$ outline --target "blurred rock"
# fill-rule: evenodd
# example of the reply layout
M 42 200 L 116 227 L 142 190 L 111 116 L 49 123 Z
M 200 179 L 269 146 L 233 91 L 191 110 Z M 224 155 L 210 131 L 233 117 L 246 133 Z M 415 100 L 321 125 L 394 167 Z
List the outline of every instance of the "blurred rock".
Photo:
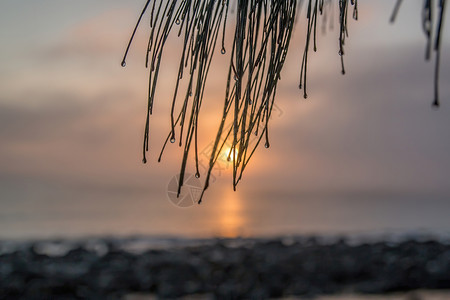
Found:
M 0 299 L 28 299 L 45 298 L 96 299 L 100 298 L 119 299 L 126 295 L 143 293 L 156 295 L 162 298 L 176 298 L 188 295 L 211 295 L 205 298 L 273 298 L 291 296 L 312 296 L 341 293 L 349 290 L 361 293 L 379 294 L 420 289 L 450 289 L 450 245 L 434 241 L 422 241 L 412 240 L 396 243 L 378 242 L 349 245 L 344 238 L 328 244 L 322 243 L 318 238 L 300 239 L 213 240 L 183 247 L 177 247 L 131 253 L 120 247 L 120 241 L 107 241 L 101 252 L 90 243 L 73 243 L 72 249 L 60 251 L 55 246 L 68 247 L 62 240 L 49 246 L 31 243 L 0 255 Z M 94 245 L 103 245 L 98 240 Z M 44 253 L 57 253 L 50 256 Z

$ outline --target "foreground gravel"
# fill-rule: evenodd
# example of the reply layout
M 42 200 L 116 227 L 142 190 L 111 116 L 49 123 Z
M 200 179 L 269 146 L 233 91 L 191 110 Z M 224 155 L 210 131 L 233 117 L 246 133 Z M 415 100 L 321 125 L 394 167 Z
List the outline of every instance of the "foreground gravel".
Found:
M 320 242 L 314 238 L 302 239 L 261 239 L 211 240 L 168 247 L 151 247 L 146 250 L 122 247 L 109 240 L 86 241 L 71 243 L 64 241 L 27 243 L 12 247 L 4 243 L 0 245 L 0 299 L 119 299 L 134 293 L 145 293 L 167 298 L 204 294 L 219 298 L 267 298 L 291 296 L 311 296 L 344 293 L 380 294 L 419 289 L 450 289 L 450 245 L 435 241 L 372 242 L 355 245 L 342 240 L 326 243 Z

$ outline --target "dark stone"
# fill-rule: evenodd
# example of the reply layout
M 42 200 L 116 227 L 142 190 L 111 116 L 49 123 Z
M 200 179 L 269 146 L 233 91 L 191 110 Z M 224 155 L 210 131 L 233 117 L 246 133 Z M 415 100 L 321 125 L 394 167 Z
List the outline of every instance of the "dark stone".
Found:
M 121 249 L 119 240 L 109 241 L 102 255 L 90 250 L 82 242 L 62 256 L 49 256 L 40 252 L 37 243 L 25 245 L 13 251 L 0 255 L 0 299 L 54 298 L 63 299 L 119 299 L 129 293 L 140 292 L 153 293 L 164 298 L 178 298 L 186 295 L 205 294 L 227 299 L 244 298 L 258 299 L 294 295 L 309 296 L 338 293 L 350 289 L 360 293 L 382 293 L 420 289 L 450 289 L 450 246 L 436 241 L 420 241 L 410 240 L 396 244 L 383 242 L 369 243 L 352 246 L 343 239 L 325 245 L 315 238 L 286 241 L 281 239 L 265 240 L 218 240 L 196 246 L 158 250 L 149 250 L 140 254 L 131 254 Z

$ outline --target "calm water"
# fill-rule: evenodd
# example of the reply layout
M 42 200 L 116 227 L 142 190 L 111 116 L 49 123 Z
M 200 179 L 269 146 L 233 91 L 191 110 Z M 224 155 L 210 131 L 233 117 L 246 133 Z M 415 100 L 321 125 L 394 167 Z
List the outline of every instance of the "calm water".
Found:
M 47 199 L 37 197 L 13 201 L 0 201 L 0 239 L 19 238 L 79 237 L 103 235 L 119 236 L 136 235 L 173 235 L 187 237 L 208 237 L 265 236 L 299 234 L 309 234 L 332 235 L 338 234 L 355 235 L 429 234 L 444 237 L 450 236 L 450 219 L 448 215 L 450 203 L 446 198 L 430 195 L 365 195 L 360 193 L 336 195 L 323 195 L 308 194 L 295 196 L 281 193 L 277 195 L 262 194 L 245 188 L 234 193 L 228 185 L 220 182 L 208 193 L 204 203 L 186 208 L 177 207 L 170 200 L 164 188 L 152 193 L 152 198 L 144 192 L 125 193 L 112 192 L 110 197 L 101 197 L 94 192 L 85 194 L 83 198 L 52 199 L 51 195 L 46 195 Z

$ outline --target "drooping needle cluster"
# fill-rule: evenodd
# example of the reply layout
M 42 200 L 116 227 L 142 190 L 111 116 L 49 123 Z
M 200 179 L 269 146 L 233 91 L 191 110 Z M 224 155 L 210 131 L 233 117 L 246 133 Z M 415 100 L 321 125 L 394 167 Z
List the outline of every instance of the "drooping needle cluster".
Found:
M 295 19 L 297 0 L 236 0 L 235 29 L 228 72 L 222 117 L 211 154 L 205 181 L 204 190 L 208 188 L 211 172 L 227 140 L 231 142 L 230 154 L 233 165 L 233 183 L 234 189 L 242 177 L 242 174 L 260 141 L 264 138 L 265 147 L 269 147 L 268 125 L 275 98 L 277 85 L 287 53 Z M 193 148 L 197 176 L 199 178 L 198 139 L 199 114 L 201 109 L 206 82 L 219 37 L 221 38 L 221 54 L 226 53 L 224 40 L 230 0 L 184 0 L 152 1 L 148 0 L 142 12 L 127 48 L 122 64 L 124 67 L 127 53 L 137 28 L 146 10 L 151 10 L 150 21 L 151 28 L 147 52 L 146 66 L 150 69 L 149 80 L 148 109 L 146 118 L 143 151 L 143 162 L 147 162 L 146 153 L 149 149 L 149 120 L 152 112 L 159 72 L 165 45 L 170 34 L 175 29 L 183 44 L 171 109 L 171 128 L 160 155 L 159 161 L 168 142 L 174 143 L 178 140 L 179 146 L 184 148 L 179 179 L 178 195 L 180 194 L 184 179 L 187 163 Z M 183 78 L 187 78 L 187 89 L 181 90 L 180 83 Z M 182 101 L 181 110 L 176 113 L 177 101 Z M 249 143 L 253 136 L 258 137 L 255 144 Z M 227 120 L 233 122 L 230 127 L 224 128 Z
M 441 50 L 443 26 L 444 17 L 447 0 L 437 0 L 438 11 L 436 15 L 435 10 L 435 0 L 425 0 L 422 9 L 422 27 L 427 40 L 425 54 L 425 59 L 430 61 L 433 51 L 435 54 L 434 85 L 434 95 L 433 106 L 439 107 L 440 103 L 439 98 L 439 85 L 440 63 Z M 402 3 L 402 0 L 397 0 L 393 13 L 391 17 L 391 22 L 394 22 L 398 13 L 400 7 Z
M 146 12 L 150 13 L 150 31 L 146 59 L 146 66 L 149 70 L 148 104 L 143 145 L 143 163 L 147 161 L 146 154 L 149 150 L 149 128 L 161 64 L 166 44 L 170 35 L 175 33 L 180 40 L 180 58 L 171 107 L 170 122 L 170 129 L 159 156 L 160 162 L 166 145 L 178 141 L 178 145 L 183 148 L 183 153 L 179 177 L 178 196 L 184 183 L 188 160 L 194 156 L 196 178 L 200 177 L 198 142 L 199 117 L 204 97 L 205 88 L 213 57 L 218 47 L 223 55 L 228 52 L 230 58 L 222 112 L 219 127 L 211 150 L 203 189 L 199 202 L 209 185 L 212 171 L 226 145 L 228 149 L 228 160 L 232 161 L 233 187 L 235 189 L 256 149 L 262 141 L 267 149 L 269 145 L 269 123 L 274 104 L 278 84 L 289 47 L 291 38 L 303 0 L 233 0 L 184 0 L 147 0 L 129 42 L 121 65 L 126 66 L 126 57 L 135 34 Z M 332 28 L 334 20 L 334 0 L 306 0 L 306 41 L 301 64 L 299 88 L 304 90 L 303 96 L 307 98 L 307 79 L 308 53 L 312 43 L 313 50 L 317 52 L 317 26 L 319 17 L 322 17 L 322 27 L 324 31 L 328 22 Z M 428 40 L 426 57 L 429 58 L 432 50 L 436 51 L 435 84 L 435 105 L 439 106 L 438 91 L 439 61 L 442 29 L 446 0 L 439 0 L 437 24 L 434 28 L 435 19 L 433 0 L 425 0 L 422 16 L 423 28 Z M 337 0 L 339 14 L 339 53 L 342 67 L 341 72 L 346 74 L 343 61 L 345 40 L 348 35 L 348 15 L 358 20 L 358 0 Z M 231 49 L 226 50 L 225 41 L 227 27 L 234 27 L 234 34 Z M 398 0 L 392 17 L 394 21 L 402 0 Z M 229 12 L 234 11 L 235 22 L 229 22 Z M 434 47 L 431 41 L 435 35 Z
M 268 126 L 273 106 L 280 74 L 287 55 L 295 18 L 296 6 L 296 0 L 280 1 L 273 0 L 269 1 L 256 0 L 250 1 L 238 0 L 237 22 L 227 80 L 226 92 L 222 117 L 211 155 L 204 190 L 208 188 L 210 174 L 222 150 L 224 143 L 231 135 L 231 147 L 229 155 L 233 165 L 233 184 L 234 190 L 242 177 L 243 172 L 258 145 L 264 139 L 265 148 L 269 148 L 269 137 Z M 232 127 L 225 129 L 225 123 L 231 110 L 232 114 Z M 257 137 L 256 143 L 252 145 L 253 136 Z
M 313 49 L 315 53 L 317 50 L 317 22 L 319 15 L 324 17 L 323 24 L 325 25 L 327 21 L 327 13 L 333 15 L 333 0 L 309 0 L 308 2 L 306 15 L 307 19 L 307 27 L 305 48 L 302 60 L 300 75 L 300 79 L 299 88 L 304 90 L 303 95 L 306 100 L 307 96 L 307 76 L 308 56 L 308 52 L 310 48 L 311 40 L 311 35 L 313 42 Z M 348 25 L 347 21 L 348 19 L 349 1 L 353 7 L 352 17 L 356 20 L 358 19 L 358 0 L 339 0 L 339 55 L 341 59 L 342 74 L 345 74 L 344 61 L 343 59 L 344 55 L 344 50 L 345 40 L 348 35 Z M 332 20 L 330 24 L 332 24 Z

